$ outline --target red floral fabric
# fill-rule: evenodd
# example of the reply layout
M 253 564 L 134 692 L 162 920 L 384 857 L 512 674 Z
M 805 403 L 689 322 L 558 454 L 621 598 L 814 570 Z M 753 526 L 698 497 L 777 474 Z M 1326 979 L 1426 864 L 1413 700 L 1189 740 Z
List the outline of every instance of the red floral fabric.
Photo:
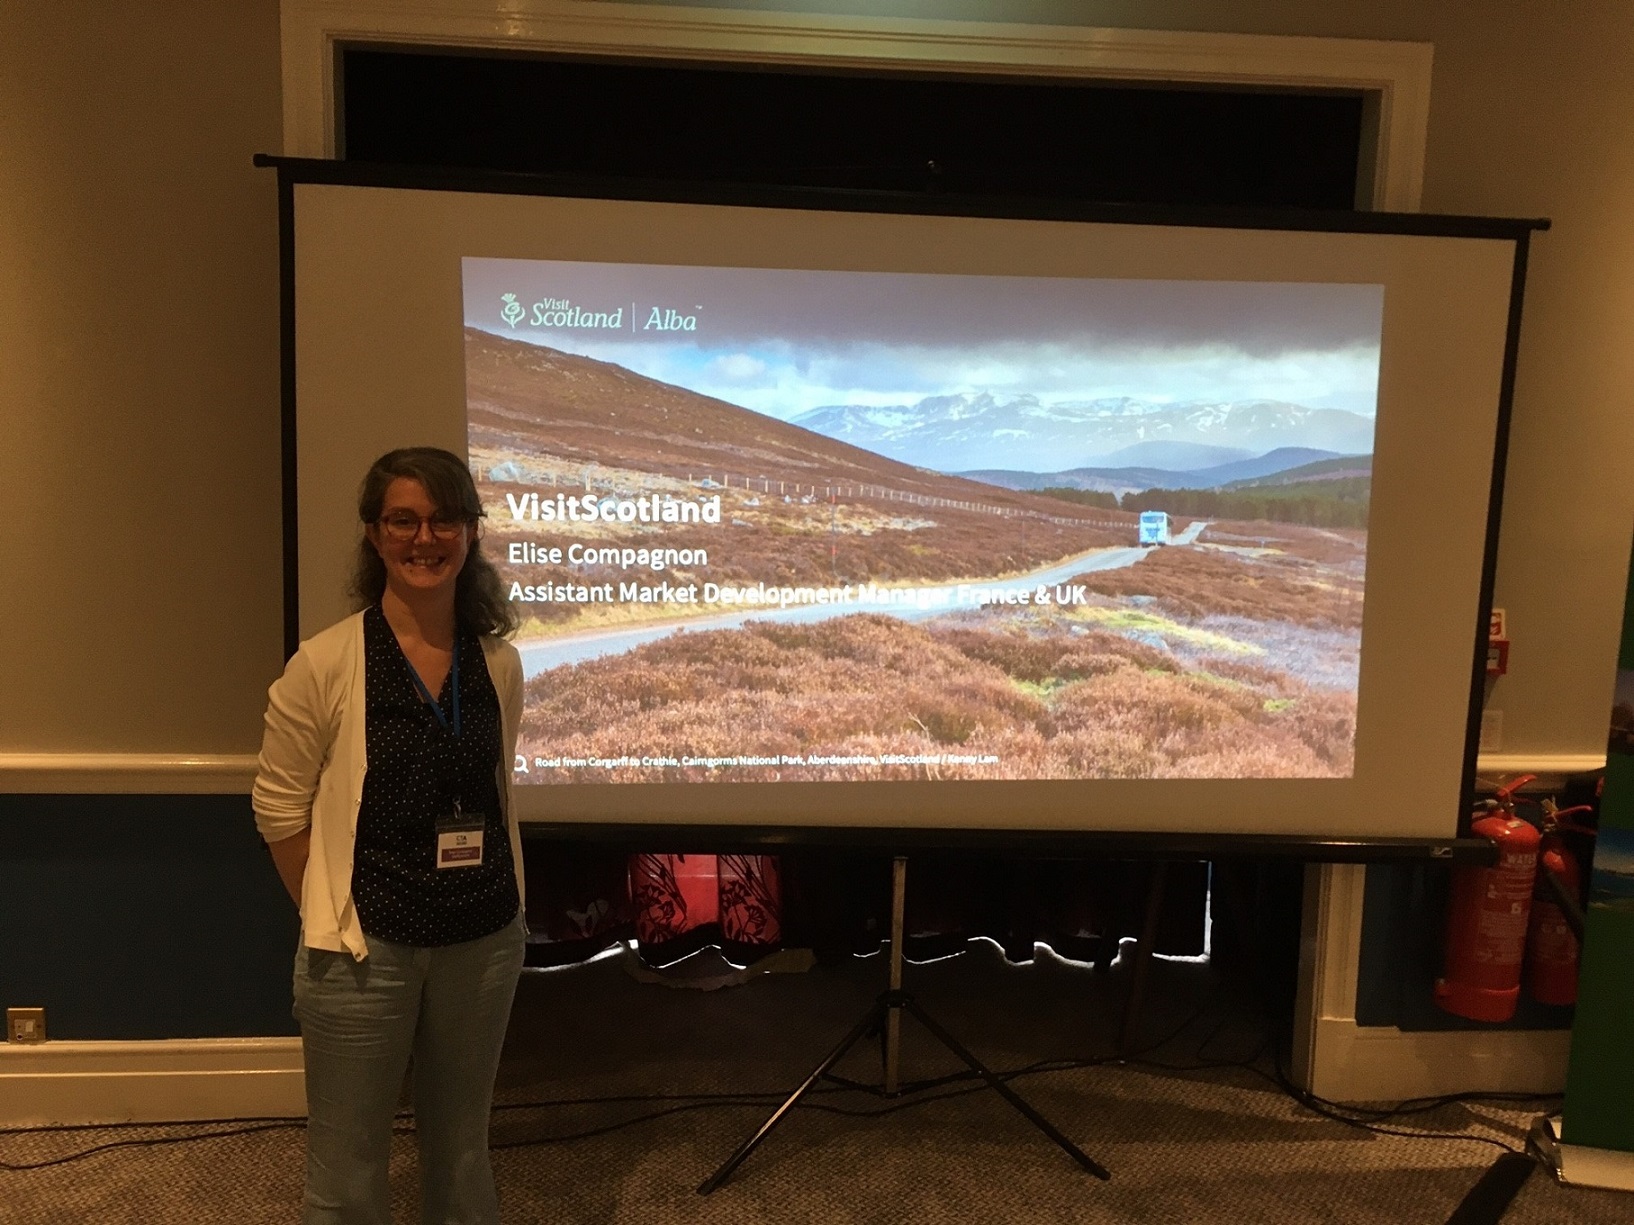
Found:
M 636 932 L 641 944 L 662 947 L 684 939 L 702 946 L 716 936 L 721 943 L 771 949 L 782 941 L 782 891 L 778 859 L 772 856 L 732 855 L 641 854 L 630 857 L 630 890 L 635 912 Z

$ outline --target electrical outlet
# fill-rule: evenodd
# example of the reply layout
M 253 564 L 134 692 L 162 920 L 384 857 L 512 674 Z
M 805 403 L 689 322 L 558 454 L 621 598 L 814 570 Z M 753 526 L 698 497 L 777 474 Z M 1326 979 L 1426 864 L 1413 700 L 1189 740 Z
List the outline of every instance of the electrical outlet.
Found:
M 14 1043 L 29 1043 L 44 1042 L 46 1038 L 45 1008 L 8 1008 L 6 1012 L 8 1041 Z

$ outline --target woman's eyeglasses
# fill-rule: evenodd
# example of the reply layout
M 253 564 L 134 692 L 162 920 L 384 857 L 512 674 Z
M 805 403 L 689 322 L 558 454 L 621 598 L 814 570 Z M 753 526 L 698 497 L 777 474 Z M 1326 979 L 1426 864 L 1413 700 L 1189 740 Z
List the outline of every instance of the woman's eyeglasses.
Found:
M 395 512 L 378 518 L 377 523 L 387 537 L 400 542 L 413 541 L 418 535 L 422 524 L 428 525 L 432 537 L 445 540 L 457 537 L 471 520 L 463 516 L 449 516 L 440 514 L 425 518 L 408 512 Z

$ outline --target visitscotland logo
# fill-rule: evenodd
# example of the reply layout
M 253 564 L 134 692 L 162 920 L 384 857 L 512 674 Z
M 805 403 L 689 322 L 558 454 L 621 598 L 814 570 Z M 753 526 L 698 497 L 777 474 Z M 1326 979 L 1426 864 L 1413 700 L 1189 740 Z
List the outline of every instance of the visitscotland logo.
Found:
M 622 307 L 609 311 L 586 310 L 563 298 L 546 298 L 525 307 L 514 292 L 501 295 L 500 317 L 513 331 L 525 321 L 532 327 L 560 329 L 623 330 L 625 317 Z M 698 328 L 698 313 L 689 314 L 671 307 L 653 306 L 644 321 L 632 303 L 631 330 L 653 331 L 668 332 L 679 331 L 696 332 Z M 700 312 L 702 307 L 693 307 L 694 312 Z
M 622 330 L 625 318 L 622 307 L 612 311 L 596 311 L 580 308 L 564 298 L 545 298 L 532 304 L 531 308 L 524 307 L 513 292 L 501 296 L 500 318 L 514 330 L 525 318 L 530 326 L 559 329 L 599 329 Z

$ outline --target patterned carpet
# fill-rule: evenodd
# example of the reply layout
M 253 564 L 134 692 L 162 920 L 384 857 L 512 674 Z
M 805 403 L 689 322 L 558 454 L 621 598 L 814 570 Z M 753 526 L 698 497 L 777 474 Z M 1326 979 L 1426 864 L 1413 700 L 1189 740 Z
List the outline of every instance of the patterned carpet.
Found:
M 902 1108 L 873 1095 L 831 1088 L 785 1121 L 719 1192 L 703 1198 L 694 1189 L 771 1111 L 775 1092 L 795 1085 L 863 1014 L 885 974 L 882 958 L 761 977 L 718 991 L 673 990 L 638 981 L 615 959 L 523 979 L 502 1071 L 494 1160 L 506 1221 L 577 1225 L 797 1222 L 868 1225 L 973 1222 L 1353 1222 L 1361 1225 L 1444 1222 L 1500 1149 L 1474 1140 L 1380 1136 L 1324 1118 L 1297 1104 L 1274 1084 L 1264 1055 L 1249 1069 L 1229 1065 L 1262 1053 L 1265 1025 L 1251 1002 L 1206 965 L 1157 963 L 1145 1029 L 1158 1046 L 1138 1062 L 1061 1066 L 1105 1057 L 1114 1047 L 1125 986 L 1119 971 L 1105 976 L 1043 956 L 1029 966 L 1010 966 L 990 945 L 975 944 L 967 955 L 908 970 L 920 1002 L 996 1070 L 1057 1061 L 1010 1083 L 1114 1175 L 1108 1184 L 1087 1176 L 991 1091 L 956 1082 L 926 1093 L 951 1095 Z M 0 1223 L 26 1225 L 298 1221 L 302 1134 L 295 1126 L 247 1134 L 111 1150 L 41 1170 L 0 1172 Z M 1634 1218 L 1634 1197 L 1558 1186 L 1541 1173 L 1531 1178 L 1503 1220 L 1506 1225 L 1624 1225 Z M 1519 1148 L 1538 1107 L 1462 1103 L 1395 1123 L 1401 1128 L 1489 1138 Z M 0 1162 L 48 1161 L 105 1143 L 196 1135 L 213 1127 L 128 1128 L 0 1136 Z M 957 1071 L 957 1062 L 906 1019 L 905 1076 L 931 1078 Z M 393 1157 L 397 1220 L 416 1221 L 413 1144 L 406 1120 Z M 764 1092 L 753 1102 L 701 1104 L 702 1099 L 582 1102 L 588 1098 Z M 860 1080 L 877 1078 L 877 1047 L 863 1043 L 840 1070 Z

